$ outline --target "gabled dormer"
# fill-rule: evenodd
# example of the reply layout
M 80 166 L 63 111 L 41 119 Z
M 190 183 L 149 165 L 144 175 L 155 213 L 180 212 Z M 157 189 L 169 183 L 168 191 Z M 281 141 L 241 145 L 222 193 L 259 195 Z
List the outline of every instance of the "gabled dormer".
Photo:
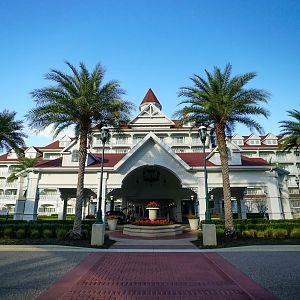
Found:
M 40 156 L 41 156 L 41 152 L 35 147 L 33 146 L 28 148 L 24 151 L 24 153 L 26 158 L 36 158 Z
M 72 141 L 72 139 L 68 136 L 66 135 L 62 137 L 59 141 L 59 147 L 62 148 L 60 147 L 64 148 L 68 146 Z
M 255 134 L 251 134 L 246 140 L 245 142 L 247 142 L 245 143 L 251 146 L 260 146 L 261 144 L 261 140 L 260 136 L 259 136 Z
M 278 137 L 275 135 L 271 133 L 269 133 L 262 139 L 262 143 L 266 145 L 274 146 L 278 145 Z
M 241 157 L 241 153 L 243 150 L 237 145 L 228 139 L 226 139 L 227 152 L 228 158 L 228 165 L 240 165 L 242 164 Z M 218 149 L 218 147 L 216 147 L 207 157 L 208 160 L 215 165 L 221 165 L 221 161 L 220 156 Z
M 231 141 L 237 145 L 239 146 L 243 146 L 244 144 L 244 137 L 238 134 L 236 134 L 232 136 Z
M 7 159 L 18 159 L 18 155 L 15 150 L 11 149 L 12 150 L 8 151 L 7 155 Z

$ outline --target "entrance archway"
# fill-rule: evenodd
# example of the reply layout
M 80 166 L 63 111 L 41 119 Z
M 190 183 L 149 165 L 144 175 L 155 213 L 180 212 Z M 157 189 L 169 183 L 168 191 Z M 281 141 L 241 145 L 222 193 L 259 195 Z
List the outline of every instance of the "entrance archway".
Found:
M 143 219 L 148 217 L 146 206 L 149 201 L 155 201 L 159 203 L 160 207 L 158 214 L 158 218 L 164 218 L 171 219 L 178 222 L 182 222 L 182 201 L 186 201 L 183 203 L 188 207 L 183 213 L 195 213 L 195 201 L 190 201 L 196 198 L 195 193 L 189 189 L 183 188 L 180 180 L 173 171 L 158 165 L 151 166 L 145 165 L 146 166 L 139 167 L 129 173 L 123 180 L 121 190 L 123 202 L 123 207 L 127 207 L 127 214 L 131 215 L 136 219 Z

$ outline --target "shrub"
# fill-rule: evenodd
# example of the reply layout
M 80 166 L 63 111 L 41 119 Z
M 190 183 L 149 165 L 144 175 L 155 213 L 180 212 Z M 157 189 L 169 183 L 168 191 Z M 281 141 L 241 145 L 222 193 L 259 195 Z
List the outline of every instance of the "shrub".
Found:
M 285 229 L 274 229 L 273 228 L 272 233 L 273 238 L 284 238 L 288 236 L 288 231 Z
M 30 232 L 30 238 L 35 239 L 41 238 L 40 237 L 40 235 L 39 230 L 35 229 L 32 229 Z
M 203 239 L 203 232 L 201 231 L 199 231 L 197 235 L 198 239 L 201 240 Z
M 290 237 L 293 238 L 300 238 L 300 228 L 293 228 L 290 233 Z
M 15 234 L 16 234 L 16 238 L 18 239 L 22 239 L 26 237 L 26 232 L 24 228 L 21 228 L 17 230 Z
M 252 229 L 253 230 L 246 230 L 242 231 L 242 236 L 248 238 L 255 238 L 257 234 L 257 231 Z
M 3 236 L 5 239 L 9 239 L 13 238 L 13 232 L 12 228 L 8 227 L 10 228 L 5 228 L 3 231 Z
M 56 235 L 57 239 L 61 240 L 65 239 L 66 236 L 68 231 L 65 229 L 57 229 L 56 231 Z
M 256 237 L 259 238 L 263 238 L 267 237 L 265 233 L 265 231 L 259 230 L 258 232 L 257 230 Z
M 224 228 L 217 227 L 216 230 L 216 235 L 217 237 L 221 237 L 224 236 Z
M 47 238 L 52 238 L 53 237 L 53 233 L 52 230 L 48 229 L 44 229 L 42 233 L 43 237 L 49 239 Z
M 86 219 L 92 219 L 92 220 L 96 219 L 95 215 L 91 214 L 87 215 L 86 214 Z

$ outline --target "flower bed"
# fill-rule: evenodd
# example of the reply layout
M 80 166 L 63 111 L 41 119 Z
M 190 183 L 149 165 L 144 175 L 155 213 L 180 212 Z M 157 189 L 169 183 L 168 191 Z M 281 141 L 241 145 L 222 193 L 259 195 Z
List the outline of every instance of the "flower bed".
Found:
M 172 225 L 175 223 L 166 219 L 154 220 L 145 219 L 147 220 L 138 220 L 132 223 L 133 225 L 144 226 L 157 226 Z

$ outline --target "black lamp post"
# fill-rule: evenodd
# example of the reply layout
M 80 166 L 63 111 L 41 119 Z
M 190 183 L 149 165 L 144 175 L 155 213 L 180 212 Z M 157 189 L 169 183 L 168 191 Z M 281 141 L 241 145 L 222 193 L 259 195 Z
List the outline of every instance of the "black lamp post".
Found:
M 100 138 L 102 142 L 102 148 L 101 167 L 100 186 L 99 192 L 98 203 L 98 210 L 96 216 L 96 224 L 103 224 L 102 213 L 102 194 L 103 176 L 103 172 L 104 154 L 105 144 L 107 140 L 109 135 L 109 131 L 108 127 L 104 126 L 101 129 L 101 136 Z
M 204 125 L 200 126 L 198 130 L 202 144 L 203 144 L 203 148 L 204 164 L 204 168 L 205 186 L 205 195 L 206 205 L 205 218 L 205 222 L 206 224 L 210 224 L 211 222 L 211 215 L 209 209 L 209 199 L 208 192 L 207 173 L 206 159 L 205 150 L 205 146 L 207 131 L 207 129 Z

